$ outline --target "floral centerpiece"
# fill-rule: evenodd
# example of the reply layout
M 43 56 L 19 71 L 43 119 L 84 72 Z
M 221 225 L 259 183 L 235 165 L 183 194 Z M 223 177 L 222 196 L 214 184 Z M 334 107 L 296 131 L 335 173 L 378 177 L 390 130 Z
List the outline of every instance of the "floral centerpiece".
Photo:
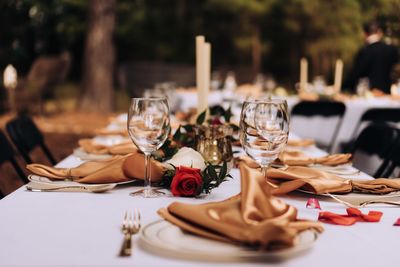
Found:
M 166 163 L 168 168 L 162 179 L 161 186 L 170 189 L 174 196 L 178 196 L 191 197 L 200 195 L 202 193 L 209 193 L 230 177 L 228 173 L 232 159 L 231 142 L 230 144 L 231 135 L 223 136 L 224 140 L 220 137 L 212 141 L 216 144 L 215 147 L 202 145 L 204 140 L 199 138 L 199 131 L 203 131 L 209 127 L 213 129 L 217 126 L 231 127 L 236 129 L 237 126 L 229 124 L 232 114 L 229 109 L 225 111 L 221 106 L 216 106 L 209 109 L 210 118 L 206 121 L 206 110 L 198 116 L 195 124 L 190 124 L 180 125 L 173 135 L 167 140 L 158 153 L 156 153 L 155 158 Z M 223 148 L 219 145 L 223 143 Z M 213 157 L 208 156 L 213 154 Z

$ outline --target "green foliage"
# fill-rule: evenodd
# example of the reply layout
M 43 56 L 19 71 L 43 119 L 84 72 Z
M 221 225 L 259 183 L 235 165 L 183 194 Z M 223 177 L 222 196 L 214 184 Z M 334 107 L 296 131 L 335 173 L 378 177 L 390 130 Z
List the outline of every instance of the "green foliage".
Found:
M 117 64 L 127 61 L 159 61 L 189 63 L 194 64 L 194 36 L 203 33 L 212 44 L 213 67 L 224 66 L 249 65 L 252 61 L 254 45 L 254 40 L 258 38 L 261 43 L 261 50 L 263 62 L 263 71 L 273 73 L 278 80 L 292 84 L 298 80 L 299 58 L 305 56 L 310 59 L 310 76 L 321 74 L 325 75 L 333 73 L 334 62 L 339 56 L 345 60 L 345 71 L 348 70 L 355 53 L 363 43 L 361 24 L 369 20 L 377 19 L 390 28 L 392 42 L 396 44 L 400 43 L 400 0 L 339 0 L 331 1 L 309 0 L 206 0 L 202 1 L 194 0 L 164 1 L 154 0 L 117 0 L 117 22 L 115 36 L 117 56 Z M 26 72 L 37 55 L 57 53 L 65 49 L 72 51 L 73 61 L 72 74 L 76 79 L 80 78 L 85 36 L 88 24 L 88 1 L 78 0 L 5 0 L 0 3 L 0 23 L 7 26 L 2 28 L 2 41 L 0 45 L 0 68 L 4 68 L 6 64 L 13 63 L 21 73 Z
M 225 161 L 222 166 L 216 165 L 208 164 L 206 168 L 202 173 L 203 181 L 203 191 L 208 194 L 209 193 L 215 188 L 217 188 L 222 182 L 227 181 L 227 179 L 231 177 L 230 175 L 227 175 L 227 164 Z
M 207 110 L 204 111 L 198 115 L 198 117 L 196 119 L 196 124 L 199 125 L 203 124 L 205 121 Z

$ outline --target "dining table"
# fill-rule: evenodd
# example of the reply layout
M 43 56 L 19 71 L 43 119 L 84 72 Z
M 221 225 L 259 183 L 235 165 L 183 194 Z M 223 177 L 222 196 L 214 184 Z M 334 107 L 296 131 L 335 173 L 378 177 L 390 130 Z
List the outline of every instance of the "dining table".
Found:
M 221 260 L 211 257 L 200 260 L 180 257 L 180 253 L 163 253 L 156 248 L 145 246 L 141 240 L 141 233 L 133 236 L 133 255 L 129 257 L 120 257 L 119 252 L 123 238 L 121 227 L 125 210 L 140 209 L 143 227 L 162 218 L 157 215 L 158 210 L 174 202 L 181 202 L 197 204 L 223 200 L 240 193 L 240 173 L 236 167 L 229 171 L 232 177 L 208 194 L 195 198 L 176 197 L 164 189 L 165 195 L 158 198 L 133 197 L 128 194 L 142 187 L 135 183 L 122 184 L 109 191 L 102 193 L 64 192 L 29 192 L 25 185 L 0 200 L 0 267 L 25 266 L 47 266 L 51 267 L 66 266 L 160 266 L 164 267 L 195 266 L 303 266 L 311 267 L 346 266 L 398 266 L 400 257 L 397 253 L 400 246 L 400 226 L 394 226 L 394 222 L 400 217 L 400 211 L 397 207 L 381 204 L 372 205 L 361 208 L 363 214 L 372 210 L 384 212 L 380 222 L 372 223 L 359 222 L 351 226 L 343 226 L 331 224 L 324 224 L 325 231 L 319 235 L 312 247 L 300 253 L 287 258 L 276 260 L 245 259 L 231 261 Z M 320 210 L 346 214 L 346 206 L 327 196 L 320 196 L 299 192 L 278 196 L 298 210 L 298 218 L 317 221 Z M 85 161 L 72 153 L 55 166 L 70 168 L 81 164 Z M 327 154 L 314 145 L 301 149 L 311 156 L 319 156 Z M 308 198 L 317 198 L 322 209 L 306 208 Z M 352 175 L 351 179 L 374 179 L 363 172 Z M 241 154 L 240 148 L 235 148 Z
M 400 100 L 388 96 L 374 97 L 368 98 L 355 96 L 342 100 L 346 108 L 332 151 L 341 151 L 340 145 L 350 141 L 354 138 L 353 134 L 360 134 L 354 132 L 361 117 L 368 110 L 374 108 L 400 108 Z M 291 129 L 295 131 L 299 136 L 313 138 L 322 143 L 326 143 L 329 139 L 330 141 L 338 118 L 329 118 L 316 116 L 312 118 L 306 117 L 297 117 L 291 119 Z M 212 90 L 208 96 L 208 102 L 212 105 L 218 105 L 225 102 L 225 106 L 231 105 L 233 114 L 239 116 L 242 102 L 251 95 L 249 91 L 247 95 L 241 93 L 232 92 L 227 94 L 222 90 Z M 189 110 L 190 108 L 197 107 L 197 93 L 192 90 L 182 90 L 175 91 L 179 104 L 178 109 L 183 110 Z M 289 111 L 302 99 L 297 95 L 289 95 L 283 97 L 287 100 Z M 361 125 L 359 132 L 366 125 Z M 272 96 L 277 98 L 281 98 L 284 96 Z

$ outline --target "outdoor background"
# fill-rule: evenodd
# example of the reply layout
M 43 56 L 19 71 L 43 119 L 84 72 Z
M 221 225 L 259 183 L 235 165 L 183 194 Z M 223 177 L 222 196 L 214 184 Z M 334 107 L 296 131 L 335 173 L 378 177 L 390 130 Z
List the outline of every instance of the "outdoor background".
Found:
M 336 58 L 343 58 L 345 75 L 349 72 L 355 54 L 364 42 L 362 23 L 377 19 L 385 28 L 385 41 L 400 47 L 400 0 L 394 0 L 175 0 L 1 0 L 0 5 L 0 72 L 11 63 L 18 72 L 18 84 L 16 88 L 4 88 L 1 74 L 0 83 L 0 127 L 4 130 L 5 123 L 15 117 L 17 112 L 28 112 L 44 134 L 45 140 L 55 156 L 56 160 L 60 160 L 71 154 L 80 138 L 94 136 L 94 129 L 106 126 L 111 116 L 127 110 L 130 97 L 139 95 L 147 88 L 152 88 L 157 82 L 174 81 L 179 87 L 195 86 L 195 36 L 201 34 L 212 44 L 212 69 L 219 72 L 222 80 L 228 71 L 234 70 L 239 83 L 252 83 L 257 73 L 273 76 L 279 85 L 293 92 L 299 76 L 299 59 L 305 56 L 309 61 L 309 79 L 321 74 L 331 85 Z M 1 175 L 0 186 L 3 192 L 8 193 L 23 185 L 10 165 L 2 164 Z M 40 151 L 33 151 L 33 162 L 48 163 Z M 9 101 L 10 92 L 15 92 L 16 106 L 12 106 Z M 400 68 L 393 73 L 393 79 L 399 78 Z M 25 162 L 17 155 L 18 162 L 24 167 Z
M 42 94 L 37 98 L 64 100 L 49 106 L 47 102 L 46 111 L 59 105 L 58 109 L 81 109 L 109 111 L 125 109 L 130 96 L 139 95 L 144 88 L 151 88 L 155 82 L 174 80 L 178 85 L 187 86 L 194 85 L 195 36 L 202 33 L 212 45 L 212 70 L 220 70 L 223 76 L 228 70 L 236 70 L 239 82 L 252 82 L 257 73 L 271 74 L 283 87 L 291 90 L 298 80 L 299 60 L 303 55 L 310 61 L 310 79 L 317 75 L 323 75 L 329 83 L 332 79 L 335 60 L 342 57 L 345 64 L 344 72 L 348 72 L 355 54 L 363 44 L 362 23 L 376 19 L 385 27 L 386 41 L 398 46 L 400 38 L 400 2 L 396 0 L 335 0 L 329 1 L 307 0 L 108 0 L 87 1 L 81 0 L 5 0 L 0 3 L 0 22 L 2 26 L 0 48 L 0 69 L 4 69 L 7 64 L 14 64 L 20 77 L 27 76 L 34 61 L 41 56 L 57 55 L 68 50 L 70 54 L 70 64 L 67 74 L 51 88 L 36 90 L 35 94 Z M 102 31 L 105 39 L 109 36 L 111 41 L 97 42 L 97 54 L 88 44 L 95 31 Z M 96 79 L 92 69 L 103 65 L 101 77 Z

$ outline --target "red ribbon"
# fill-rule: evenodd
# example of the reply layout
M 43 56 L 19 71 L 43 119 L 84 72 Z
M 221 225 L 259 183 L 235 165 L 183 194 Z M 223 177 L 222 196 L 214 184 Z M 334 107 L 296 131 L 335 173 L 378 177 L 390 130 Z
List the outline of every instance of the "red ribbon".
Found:
M 400 226 L 400 219 L 399 217 L 393 225 L 396 226 Z
M 370 210 L 368 214 L 363 214 L 359 209 L 355 208 L 347 208 L 346 211 L 347 211 L 347 215 L 337 214 L 330 212 L 326 212 L 324 211 L 319 213 L 319 217 L 318 220 L 327 223 L 339 225 L 352 225 L 357 222 L 379 222 L 383 214 L 382 212 L 376 211 L 371 211 Z

